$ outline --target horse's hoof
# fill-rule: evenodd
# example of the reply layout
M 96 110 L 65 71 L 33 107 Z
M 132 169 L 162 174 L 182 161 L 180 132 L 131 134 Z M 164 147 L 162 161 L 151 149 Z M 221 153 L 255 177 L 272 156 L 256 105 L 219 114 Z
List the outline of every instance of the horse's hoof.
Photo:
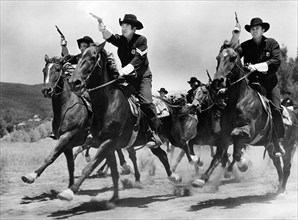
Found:
M 68 188 L 68 189 L 65 190 L 58 194 L 57 197 L 58 199 L 63 200 L 70 201 L 74 199 L 74 194 L 72 190 Z
M 115 202 L 119 200 L 119 196 L 117 195 L 113 195 L 111 199 L 110 198 L 109 202 L 114 205 Z
M 21 177 L 21 179 L 24 181 L 22 182 L 29 183 L 30 184 L 34 182 L 37 177 L 37 174 L 33 172 L 34 173 L 30 173 L 26 175 Z
M 228 179 L 231 178 L 232 174 L 233 173 L 227 170 L 224 175 L 224 178 Z
M 103 178 L 107 177 L 107 173 L 104 172 L 100 170 L 98 170 L 97 173 L 97 177 L 99 178 Z
M 193 181 L 191 185 L 194 187 L 198 188 L 199 187 L 203 187 L 205 185 L 205 181 L 201 179 L 197 179 Z
M 192 156 L 194 155 L 190 155 L 191 159 L 191 160 L 190 164 L 194 165 L 192 164 L 197 164 L 199 161 L 199 157 L 196 155 Z
M 89 156 L 85 156 L 85 160 L 86 162 L 90 162 L 91 161 L 91 157 Z
M 127 164 L 125 163 L 122 167 L 122 175 L 127 175 L 131 173 L 131 167 Z
M 135 188 L 143 189 L 143 187 L 140 181 L 136 181 L 134 185 Z
M 198 164 L 199 167 L 201 167 L 205 164 L 204 163 L 201 159 Z
M 168 177 L 169 180 L 174 183 L 178 183 L 182 182 L 182 178 L 177 174 L 176 173 L 172 173 L 171 176 Z
M 247 160 L 243 159 L 245 158 L 240 158 L 242 159 L 238 162 L 237 163 L 238 169 L 242 172 L 246 172 L 248 168 L 248 164 Z

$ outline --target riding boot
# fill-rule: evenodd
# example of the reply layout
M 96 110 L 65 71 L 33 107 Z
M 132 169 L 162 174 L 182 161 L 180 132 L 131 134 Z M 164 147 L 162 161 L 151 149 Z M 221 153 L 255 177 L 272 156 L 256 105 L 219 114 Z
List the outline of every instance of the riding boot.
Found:
M 284 138 L 285 132 L 284 124 L 283 121 L 282 116 L 279 110 L 274 109 L 274 111 L 272 108 L 272 114 L 274 130 L 275 133 L 276 143 L 273 143 L 273 155 L 277 157 L 283 156 L 285 153 L 285 151 L 282 146 L 278 143 L 278 139 L 283 138 Z
M 159 122 L 157 117 L 153 117 L 149 119 L 148 118 L 148 123 L 149 127 L 148 131 L 149 141 L 147 144 L 147 145 L 149 148 L 153 148 L 161 146 L 163 143 L 157 133 L 159 126 Z

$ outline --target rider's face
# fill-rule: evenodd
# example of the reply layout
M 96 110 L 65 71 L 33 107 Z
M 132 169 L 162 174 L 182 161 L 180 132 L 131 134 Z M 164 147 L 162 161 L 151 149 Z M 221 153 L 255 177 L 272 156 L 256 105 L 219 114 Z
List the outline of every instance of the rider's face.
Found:
M 123 23 L 121 26 L 123 36 L 127 38 L 130 38 L 135 32 L 136 28 L 131 26 L 130 24 Z
M 84 42 L 83 42 L 81 43 L 80 44 L 80 48 L 79 48 L 81 51 L 82 54 L 84 52 L 87 47 L 88 49 L 89 44 L 88 44 Z
M 250 32 L 253 38 L 256 39 L 260 39 L 262 36 L 264 32 L 265 31 L 261 25 L 257 25 L 259 26 L 255 26 L 251 27 Z

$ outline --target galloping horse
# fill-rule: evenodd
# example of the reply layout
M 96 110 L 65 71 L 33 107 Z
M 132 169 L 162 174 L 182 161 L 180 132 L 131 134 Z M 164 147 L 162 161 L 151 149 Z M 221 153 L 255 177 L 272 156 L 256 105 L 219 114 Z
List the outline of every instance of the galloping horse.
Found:
M 211 163 L 209 168 L 201 178 L 205 182 L 207 182 L 211 174 L 220 161 L 224 167 L 227 161 L 224 157 L 230 144 L 233 143 L 233 161 L 229 167 L 230 170 L 236 161 L 240 171 L 246 171 L 248 166 L 247 161 L 242 156 L 242 149 L 249 145 L 258 146 L 263 145 L 268 151 L 271 158 L 277 170 L 279 182 L 278 192 L 284 192 L 286 187 L 287 180 L 289 176 L 291 167 L 291 158 L 295 152 L 294 141 L 287 143 L 286 138 L 293 135 L 296 140 L 298 134 L 297 119 L 294 114 L 290 113 L 293 124 L 287 128 L 286 137 L 284 141 L 284 147 L 286 154 L 282 157 L 283 163 L 283 170 L 280 158 L 276 157 L 272 154 L 272 150 L 273 144 L 279 144 L 274 138 L 272 134 L 273 127 L 270 109 L 269 101 L 249 86 L 246 80 L 248 73 L 243 69 L 240 58 L 232 45 L 226 42 L 221 48 L 220 52 L 217 58 L 218 62 L 217 70 L 214 76 L 215 80 L 220 78 L 224 78 L 224 85 L 226 89 L 226 106 L 221 118 L 221 128 L 219 136 L 216 142 L 217 152 Z
M 137 117 L 133 115 L 127 97 L 117 83 L 118 79 L 113 79 L 107 68 L 107 56 L 105 50 L 103 50 L 105 43 L 99 45 L 92 44 L 86 49 L 69 82 L 73 91 L 79 94 L 88 89 L 92 104 L 94 115 L 91 129 L 93 137 L 97 139 L 100 144 L 98 151 L 88 164 L 83 170 L 82 174 L 74 184 L 59 194 L 58 198 L 66 200 L 71 200 L 85 179 L 98 165 L 104 158 L 107 158 L 111 170 L 114 187 L 113 195 L 110 201 L 114 201 L 119 198 L 118 187 L 119 174 L 116 168 L 114 151 L 120 148 L 124 148 L 128 146 L 139 146 L 147 143 L 147 139 L 142 131 L 138 132 L 139 128 L 143 121 L 140 118 L 140 113 Z M 187 146 L 185 141 L 182 137 L 181 127 L 178 118 L 172 114 L 172 117 L 166 117 L 162 119 L 161 133 L 169 138 L 166 138 L 174 145 L 182 148 L 187 151 Z M 157 156 L 163 164 L 166 170 L 168 177 L 171 181 L 181 181 L 179 175 L 171 172 L 166 153 L 158 146 L 151 148 L 152 153 Z
M 195 155 L 194 150 L 194 145 L 209 145 L 211 150 L 211 157 L 215 156 L 214 155 L 213 146 L 216 146 L 216 141 L 218 137 L 218 119 L 219 121 L 218 114 L 222 111 L 220 108 L 221 102 L 221 98 L 216 95 L 217 91 L 219 90 L 218 85 L 218 81 L 213 81 L 206 85 L 206 91 L 198 95 L 201 97 L 196 97 L 197 100 L 201 100 L 201 111 L 196 113 L 198 122 L 196 127 L 197 135 L 190 139 L 188 143 L 190 152 L 191 155 Z M 175 170 L 185 154 L 185 152 L 181 151 L 172 167 L 172 170 Z M 195 166 L 196 171 L 200 170 L 198 166 L 202 166 L 203 162 L 201 158 L 197 155 Z M 181 103 L 186 104 L 186 100 L 185 96 L 177 100 Z
M 67 61 L 67 57 L 63 58 L 54 57 L 50 58 L 45 54 L 45 66 L 43 70 L 44 78 L 44 87 L 42 91 L 45 97 L 52 99 L 52 105 L 54 117 L 52 124 L 54 134 L 58 138 L 58 142 L 54 149 L 45 160 L 41 167 L 32 173 L 22 176 L 22 180 L 27 183 L 33 183 L 37 177 L 39 177 L 46 168 L 55 161 L 58 156 L 63 152 L 66 156 L 69 174 L 69 187 L 74 183 L 74 162 L 72 149 L 85 143 L 90 128 L 92 113 L 88 108 L 86 101 L 71 91 L 67 80 L 70 77 L 65 74 L 65 69 Z M 136 163 L 135 152 L 131 152 L 130 157 L 135 167 L 135 174 L 136 180 L 139 180 L 140 176 Z M 94 143 L 88 143 L 93 147 L 99 147 Z

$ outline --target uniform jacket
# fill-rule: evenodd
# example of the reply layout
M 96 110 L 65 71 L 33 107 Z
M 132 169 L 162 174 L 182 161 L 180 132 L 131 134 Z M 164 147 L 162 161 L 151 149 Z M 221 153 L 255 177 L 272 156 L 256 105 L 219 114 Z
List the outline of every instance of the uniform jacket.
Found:
M 239 51 L 240 57 L 244 57 L 244 64 L 249 63 L 254 64 L 259 63 L 266 62 L 268 66 L 268 70 L 266 74 L 255 72 L 251 74 L 250 78 L 257 78 L 257 81 L 268 90 L 270 90 L 277 85 L 278 81 L 276 73 L 281 63 L 281 53 L 279 45 L 273 38 L 267 38 L 263 36 L 261 42 L 259 46 L 251 39 L 244 42 L 240 45 Z
M 122 35 L 115 34 L 106 40 L 111 43 L 118 48 L 117 53 L 121 61 L 122 67 L 124 67 L 129 64 L 133 65 L 138 77 L 145 76 L 151 76 L 151 72 L 149 70 L 149 63 L 147 55 L 147 40 L 144 36 L 136 34 L 134 34 L 130 42 L 128 42 L 126 38 Z

